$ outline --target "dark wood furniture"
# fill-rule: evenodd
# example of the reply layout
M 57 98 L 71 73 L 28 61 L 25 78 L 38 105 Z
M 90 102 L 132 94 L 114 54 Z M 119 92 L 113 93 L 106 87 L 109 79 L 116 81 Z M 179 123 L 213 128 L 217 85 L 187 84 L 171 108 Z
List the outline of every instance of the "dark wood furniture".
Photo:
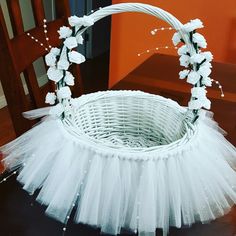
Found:
M 190 97 L 190 92 L 191 86 L 184 80 L 180 80 L 178 76 L 179 71 L 183 69 L 179 65 L 179 60 L 177 56 L 171 56 L 167 55 L 155 54 L 148 59 L 113 87 L 112 89 L 123 89 L 140 90 L 160 95 L 175 100 L 186 107 Z M 236 84 L 235 80 L 236 76 L 236 64 L 228 64 L 213 62 L 213 69 L 211 77 L 216 80 L 220 81 L 224 91 L 225 97 L 222 98 L 218 87 L 214 85 L 208 89 L 208 96 L 212 102 L 212 106 L 211 110 L 214 114 L 214 118 L 228 134 L 226 137 L 236 146 Z
M 31 1 L 35 23 L 36 27 L 25 33 L 23 23 L 19 0 L 7 0 L 8 8 L 14 35 L 12 39 L 9 38 L 2 10 L 0 8 L 0 78 L 14 127 L 17 136 L 23 133 L 31 127 L 32 123 L 22 117 L 22 112 L 40 107 L 45 106 L 44 100 L 47 92 L 53 89 L 54 85 L 48 82 L 45 86 L 39 87 L 33 65 L 32 63 L 37 59 L 43 56 L 47 53 L 43 47 L 41 47 L 27 36 L 28 32 L 42 42 L 46 42 L 43 30 L 43 19 L 45 18 L 45 14 L 43 4 L 43 0 L 31 0 Z M 59 46 L 60 42 L 57 31 L 60 26 L 67 24 L 67 17 L 70 16 L 69 0 L 59 0 L 55 1 L 56 19 L 48 23 L 48 34 L 51 46 Z M 80 88 L 81 88 L 79 67 L 77 65 L 74 69 L 78 78 L 75 83 L 77 90 L 73 92 L 78 96 L 81 92 Z M 20 75 L 23 71 L 29 93 L 28 97 L 25 95 Z

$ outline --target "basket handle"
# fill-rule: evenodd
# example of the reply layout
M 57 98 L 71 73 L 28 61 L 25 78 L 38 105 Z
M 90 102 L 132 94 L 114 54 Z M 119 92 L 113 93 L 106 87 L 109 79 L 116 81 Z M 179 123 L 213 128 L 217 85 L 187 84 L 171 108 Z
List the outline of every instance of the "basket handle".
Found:
M 161 19 L 165 21 L 171 25 L 177 32 L 174 34 L 178 34 L 179 39 L 185 44 L 185 51 L 187 48 L 187 54 L 182 53 L 181 57 L 184 56 L 189 60 L 189 65 L 184 67 L 189 67 L 189 70 L 182 71 L 185 75 L 188 79 L 188 82 L 194 85 L 191 91 L 192 95 L 189 102 L 188 109 L 189 110 L 193 111 L 194 116 L 193 121 L 195 122 L 198 117 L 198 111 L 203 107 L 210 110 L 210 101 L 206 97 L 206 86 L 211 86 L 209 82 L 210 78 L 208 77 L 210 69 L 206 68 L 204 68 L 202 75 L 198 73 L 200 68 L 206 62 L 208 67 L 211 68 L 210 62 L 209 57 L 205 56 L 205 59 L 199 62 L 199 58 L 204 58 L 203 54 L 200 50 L 199 51 L 200 47 L 197 42 L 194 42 L 193 38 L 196 34 L 195 33 L 195 28 L 191 31 L 186 30 L 183 24 L 175 17 L 169 13 L 157 7 L 151 5 L 139 3 L 119 3 L 121 4 L 116 4 L 105 7 L 98 10 L 86 17 L 93 21 L 92 24 L 84 24 L 81 28 L 81 24 L 77 30 L 74 24 L 72 36 L 76 37 L 82 34 L 86 30 L 94 23 L 107 16 L 114 14 L 125 12 L 139 12 L 149 14 Z M 208 80 L 208 85 L 205 83 L 203 83 L 204 76 L 207 76 Z M 65 83 L 61 83 L 59 80 L 58 84 L 58 88 L 65 86 Z M 198 37 L 205 40 L 202 35 L 198 34 Z M 60 51 L 63 52 L 65 44 Z M 197 55 L 191 63 L 192 58 Z M 206 69 L 208 69 L 207 73 Z M 70 24 L 70 18 L 69 21 Z

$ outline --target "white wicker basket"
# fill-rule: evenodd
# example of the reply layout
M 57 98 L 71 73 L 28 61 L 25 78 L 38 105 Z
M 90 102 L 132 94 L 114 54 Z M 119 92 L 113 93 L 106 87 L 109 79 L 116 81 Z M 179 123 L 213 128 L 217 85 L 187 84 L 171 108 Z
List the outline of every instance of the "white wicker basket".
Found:
M 95 12 L 88 17 L 71 17 L 69 22 L 73 30 L 63 28 L 59 34 L 68 34 L 60 51 L 53 49 L 45 61 L 53 66 L 48 71 L 49 78 L 57 82 L 57 98 L 59 103 L 51 108 L 45 108 L 25 113 L 26 118 L 36 118 L 48 115 L 40 124 L 1 149 L 5 156 L 4 163 L 8 170 L 19 170 L 18 181 L 22 183 L 24 189 L 32 194 L 39 189 L 37 200 L 47 206 L 46 213 L 66 224 L 74 208 L 76 209 L 74 216 L 75 221 L 101 228 L 102 232 L 117 235 L 124 229 L 139 233 L 139 236 L 154 236 L 156 228 L 162 228 L 165 235 L 171 226 L 180 227 L 184 225 L 190 225 L 197 221 L 207 222 L 225 214 L 236 201 L 236 174 L 233 169 L 236 165 L 236 150 L 224 137 L 216 123 L 211 118 L 210 113 L 201 109 L 202 107 L 209 108 L 209 101 L 206 97 L 205 87 L 210 85 L 209 78 L 211 54 L 199 51 L 198 44 L 205 48 L 204 38 L 195 33 L 196 26 L 201 27 L 199 20 L 183 25 L 172 15 L 157 7 L 138 3 L 125 3 L 106 7 Z M 54 57 L 77 63 L 83 61 L 83 56 L 75 52 L 70 53 L 77 39 L 81 43 L 81 34 L 95 22 L 108 15 L 127 11 L 143 12 L 159 18 L 169 23 L 177 32 L 173 37 L 175 44 L 182 40 L 186 44 L 178 50 L 183 65 L 189 65 L 189 69 L 182 72 L 181 77 L 188 77 L 187 81 L 194 85 L 189 107 L 183 107 L 170 99 L 138 91 L 111 91 L 92 93 L 72 100 L 68 84 L 71 85 L 71 76 L 64 68 L 64 72 L 54 65 Z M 56 98 L 55 94 L 48 94 L 46 100 L 52 103 Z

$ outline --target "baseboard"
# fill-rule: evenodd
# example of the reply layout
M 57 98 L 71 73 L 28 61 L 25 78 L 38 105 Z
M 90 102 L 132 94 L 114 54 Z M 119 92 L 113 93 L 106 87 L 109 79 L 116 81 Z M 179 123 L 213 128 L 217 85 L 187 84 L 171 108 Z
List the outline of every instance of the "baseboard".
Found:
M 7 106 L 7 102 L 4 95 L 0 96 L 0 109 L 5 108 L 3 107 Z M 47 82 L 47 77 L 48 76 L 44 75 L 40 77 L 39 79 L 40 83 L 39 81 L 39 86 L 41 86 Z M 28 89 L 26 84 L 23 84 L 24 90 L 27 95 L 28 93 Z

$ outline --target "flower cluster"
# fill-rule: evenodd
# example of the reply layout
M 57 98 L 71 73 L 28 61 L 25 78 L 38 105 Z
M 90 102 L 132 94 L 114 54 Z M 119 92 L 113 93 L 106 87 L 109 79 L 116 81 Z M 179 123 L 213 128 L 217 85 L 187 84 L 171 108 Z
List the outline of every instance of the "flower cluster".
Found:
M 68 71 L 71 64 L 73 63 L 80 64 L 85 61 L 85 57 L 80 53 L 75 50 L 79 44 L 83 44 L 83 37 L 78 33 L 80 28 L 90 26 L 94 24 L 93 18 L 89 16 L 80 17 L 72 16 L 68 19 L 70 27 L 66 26 L 62 26 L 58 31 L 59 37 L 63 42 L 60 48 L 51 48 L 50 52 L 45 56 L 45 60 L 48 67 L 47 75 L 49 80 L 53 81 L 57 84 L 57 88 L 56 92 L 50 92 L 46 95 L 45 102 L 53 106 L 56 102 L 60 102 L 50 110 L 52 115 L 61 116 L 64 111 L 62 101 L 71 99 L 71 91 L 69 86 L 74 86 L 74 77 L 71 72 Z
M 196 29 L 203 28 L 203 24 L 199 19 L 195 19 L 186 24 L 181 28 L 181 32 L 189 37 L 190 41 L 194 47 L 192 49 L 184 43 L 178 50 L 178 54 L 180 57 L 180 65 L 186 68 L 179 73 L 180 79 L 187 79 L 187 82 L 194 86 L 191 91 L 192 98 L 189 104 L 189 108 L 193 110 L 197 110 L 203 108 L 210 109 L 211 104 L 210 100 L 206 96 L 206 87 L 212 85 L 212 81 L 210 77 L 211 71 L 212 66 L 211 63 L 213 56 L 209 51 L 202 52 L 201 49 L 207 47 L 206 41 L 203 35 L 196 33 Z M 175 46 L 184 41 L 179 31 L 173 35 L 172 41 Z

